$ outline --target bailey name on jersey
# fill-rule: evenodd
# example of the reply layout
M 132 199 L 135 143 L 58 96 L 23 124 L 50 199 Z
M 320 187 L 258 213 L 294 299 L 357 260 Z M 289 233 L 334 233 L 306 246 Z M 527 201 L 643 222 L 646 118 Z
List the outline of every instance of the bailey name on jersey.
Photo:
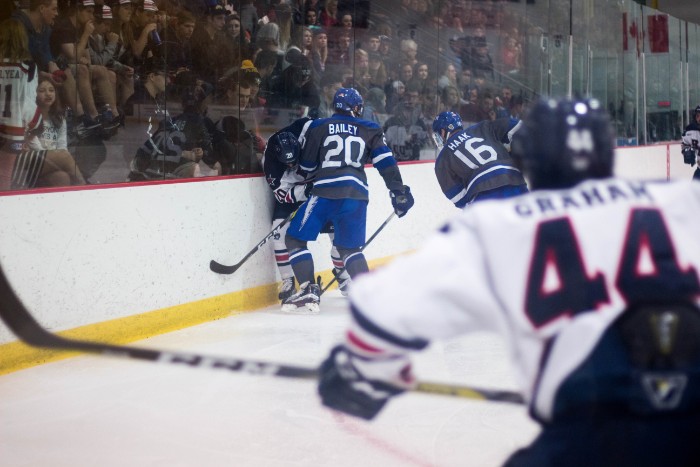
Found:
M 522 217 L 529 217 L 537 215 L 562 215 L 569 211 L 594 207 L 612 203 L 622 200 L 645 199 L 650 202 L 654 200 L 644 183 L 631 181 L 623 182 L 613 180 L 602 186 L 595 186 L 585 189 L 550 192 L 541 192 L 536 196 L 518 199 L 514 206 L 515 212 Z
M 332 123 L 328 125 L 328 134 L 336 134 L 347 133 L 352 135 L 357 136 L 358 132 L 358 128 L 357 126 L 345 123 Z

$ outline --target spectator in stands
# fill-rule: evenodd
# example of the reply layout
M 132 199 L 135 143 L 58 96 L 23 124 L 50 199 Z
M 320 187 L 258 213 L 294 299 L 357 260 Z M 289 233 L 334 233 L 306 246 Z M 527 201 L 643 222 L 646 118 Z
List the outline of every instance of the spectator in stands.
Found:
M 365 50 L 357 47 L 354 51 L 354 57 L 352 65 L 354 65 L 354 73 L 356 78 L 361 77 L 369 73 L 369 58 L 368 54 Z
M 329 56 L 328 43 L 328 38 L 326 30 L 320 27 L 315 27 L 311 29 L 313 34 L 312 51 L 312 56 L 311 58 L 315 76 L 320 79 L 326 69 L 326 65 Z
M 51 46 L 50 39 L 54 22 L 58 14 L 57 0 L 30 0 L 28 7 L 15 10 L 11 16 L 23 25 L 28 38 L 29 50 L 33 61 L 37 64 L 41 77 L 48 77 L 52 82 L 61 95 L 62 101 L 71 107 L 72 117 L 68 124 L 74 126 L 82 133 L 88 130 L 96 128 L 97 124 L 93 123 L 91 128 L 86 128 L 83 108 L 80 104 L 75 77 L 70 69 L 61 70 L 56 62 Z
M 226 22 L 225 16 L 229 14 L 227 10 L 218 3 L 215 7 L 210 7 L 204 21 L 197 24 L 191 39 L 193 63 L 193 70 L 199 79 L 216 86 L 218 80 L 223 76 L 225 71 L 238 64 L 234 60 L 233 47 L 223 30 Z
M 393 115 L 384 123 L 384 128 L 387 144 L 391 149 L 397 161 L 418 160 L 420 157 L 420 150 L 428 145 L 428 127 L 422 117 L 422 112 L 414 103 L 414 99 L 404 99 L 397 104 Z M 411 93 L 417 93 L 417 89 L 411 89 Z
M 403 39 L 400 44 L 401 56 L 401 61 L 408 64 L 412 69 L 418 62 L 417 56 L 418 52 L 418 44 L 412 39 Z
M 316 26 L 319 24 L 318 13 L 316 10 L 312 9 L 308 9 L 307 11 L 306 9 L 304 23 L 307 26 Z
M 218 121 L 209 129 L 212 134 L 214 151 L 204 158 L 204 162 L 211 168 L 219 169 L 221 174 L 238 174 L 259 172 L 261 168 L 259 159 L 256 155 L 258 143 L 257 138 L 247 129 L 243 120 L 239 118 L 241 111 L 247 108 L 250 100 L 251 92 L 249 81 L 242 78 L 244 73 L 237 70 L 223 79 L 220 83 L 220 93 L 224 99 L 222 103 L 231 106 L 229 114 Z
M 352 66 L 353 47 L 352 42 L 352 33 L 343 29 L 335 30 L 334 37 L 333 46 L 331 50 L 332 54 L 329 58 L 329 62 L 336 65 Z M 331 48 L 331 44 L 329 44 L 329 48 Z
M 128 102 L 127 106 L 131 107 L 135 104 L 145 104 L 165 112 L 165 97 L 164 93 L 169 82 L 168 69 L 166 62 L 161 57 L 152 57 L 146 60 L 143 68 L 143 72 L 140 76 L 140 80 L 135 85 L 135 90 Z M 145 116 L 141 116 L 140 120 L 145 120 Z M 129 108 L 130 112 L 134 110 Z
M 113 18 L 112 25 L 112 32 L 119 36 L 118 44 L 114 56 L 116 61 L 133 68 L 134 63 L 130 49 L 125 44 L 133 42 L 133 38 L 127 40 L 126 35 L 131 33 L 131 29 L 128 25 L 130 23 L 134 8 L 131 0 L 115 0 L 112 5 Z
M 375 53 L 380 54 L 379 48 L 381 43 L 379 34 L 375 32 L 370 32 L 367 36 L 365 41 L 363 42 L 363 46 L 369 54 Z
M 500 52 L 500 62 L 501 72 L 509 74 L 518 74 L 522 66 L 521 59 L 522 61 L 522 48 L 515 37 L 507 37 L 505 40 Z
M 332 27 L 339 25 L 338 16 L 338 0 L 326 0 L 324 7 L 321 12 L 320 17 L 320 24 L 327 30 Z
M 312 59 L 312 51 L 313 35 L 311 31 L 312 30 L 305 26 L 295 26 L 293 32 L 292 39 L 290 47 L 294 47 L 301 51 L 303 55 L 311 61 Z
M 415 65 L 412 76 L 412 79 L 409 81 L 413 83 L 419 88 L 421 93 L 422 93 L 431 88 L 430 82 L 430 78 L 429 67 L 427 63 L 423 62 L 419 62 Z
M 341 74 L 330 71 L 322 76 L 320 80 L 320 91 L 318 111 L 316 115 L 310 114 L 310 116 L 318 118 L 327 118 L 332 116 L 335 112 L 335 110 L 332 106 L 334 96 L 337 90 L 343 87 L 343 83 Z
M 399 78 L 405 85 L 413 79 L 413 65 L 408 62 L 403 62 L 400 65 Z
M 457 75 L 457 70 L 454 64 L 450 63 L 447 63 L 443 71 L 443 74 L 439 77 L 437 82 L 438 86 L 438 91 L 441 92 L 448 85 L 453 87 L 458 88 Z
M 40 146 L 44 128 L 56 128 L 55 140 L 58 141 L 60 128 L 63 126 L 61 121 L 46 123 L 46 127 L 40 126 L 44 109 L 50 120 L 54 114 L 58 120 L 62 111 L 53 105 L 56 101 L 55 90 L 52 81 L 45 77 L 40 78 L 36 65 L 31 59 L 26 31 L 22 23 L 10 18 L 0 23 L 0 88 L 4 90 L 13 87 L 18 96 L 5 102 L 5 112 L 0 112 L 0 189 L 25 189 L 40 186 L 54 186 L 85 183 L 72 157 L 56 143 L 56 149 L 47 150 Z M 34 140 L 33 134 L 39 135 L 39 145 L 28 149 L 26 145 Z M 37 96 L 37 82 L 42 79 L 41 97 Z M 37 133 L 30 133 L 27 139 L 26 130 Z M 37 101 L 41 102 L 41 106 L 37 108 Z M 53 101 L 48 100 L 51 93 Z
M 136 154 L 131 166 L 132 170 L 129 176 L 129 181 L 195 177 L 200 175 L 199 161 L 210 156 L 213 150 L 211 136 L 204 117 L 208 100 L 207 87 L 200 84 L 194 74 L 189 71 L 178 74 L 175 86 L 180 97 L 183 113 L 172 119 L 168 116 L 162 120 L 156 132 L 150 136 Z
M 496 118 L 508 117 L 510 112 L 510 101 L 512 97 L 512 89 L 508 86 L 502 86 L 500 94 L 494 97 L 494 104 L 496 112 Z
M 382 88 L 376 87 L 372 87 L 368 92 L 364 102 L 365 102 L 362 118 L 366 120 L 373 121 L 382 127 L 385 117 L 386 119 L 386 96 Z
M 463 68 L 460 72 L 458 79 L 458 87 L 462 96 L 464 96 L 468 101 L 470 90 L 473 86 L 472 79 L 472 72 L 470 68 Z
M 128 50 L 128 58 L 122 62 L 134 67 L 137 72 L 141 72 L 141 67 L 145 59 L 158 54 L 160 45 L 160 37 L 155 35 L 154 30 L 157 34 L 158 26 L 156 19 L 156 14 L 158 10 L 153 0 L 143 0 L 142 4 L 136 4 L 129 21 L 123 26 L 124 32 L 123 36 L 124 44 Z
M 406 88 L 403 82 L 399 80 L 394 80 L 391 84 L 387 89 L 388 90 L 387 97 L 387 109 L 388 113 L 394 113 L 397 106 L 403 99 Z
M 119 114 L 122 114 L 121 110 L 134 91 L 134 68 L 122 63 L 117 58 L 117 54 L 120 47 L 120 36 L 112 31 L 113 16 L 110 7 L 104 5 L 95 13 L 95 28 L 88 41 L 88 47 L 92 64 L 105 66 L 110 72 L 109 77 L 111 82 L 113 79 L 116 90 Z
M 105 66 L 92 64 L 88 46 L 89 39 L 95 28 L 94 13 L 95 4 L 94 0 L 78 0 L 77 4 L 71 4 L 66 9 L 64 15 L 59 16 L 51 35 L 51 43 L 54 53 L 59 61 L 65 64 L 77 78 L 78 93 L 85 115 L 84 123 L 87 128 L 101 126 L 105 134 L 111 134 L 118 127 L 120 120 L 119 112 L 116 100 L 116 77 Z M 98 110 L 96 100 L 92 89 L 94 84 L 98 97 L 105 106 L 102 112 Z
M 240 8 L 238 13 L 239 13 L 241 20 L 241 27 L 252 39 L 256 36 L 259 18 L 257 10 L 254 4 L 254 0 L 241 0 Z
M 286 60 L 290 64 L 283 72 L 283 78 L 273 92 L 268 101 L 268 107 L 301 110 L 300 115 L 306 115 L 307 113 L 316 114 L 320 103 L 319 92 L 312 79 L 312 69 L 311 64 L 308 59 L 295 49 L 290 49 L 286 56 Z
M 231 14 L 226 17 L 226 22 L 224 30 L 228 42 L 232 49 L 232 56 L 233 63 L 239 63 L 243 60 L 248 60 L 252 59 L 253 53 L 251 42 L 246 33 L 241 28 L 241 20 L 239 14 Z
M 354 23 L 353 17 L 351 13 L 347 12 L 346 12 L 342 14 L 341 13 L 339 20 L 339 26 L 343 29 L 347 31 L 352 32 Z
M 279 48 L 285 51 L 291 46 L 291 44 L 293 23 L 291 6 L 287 3 L 281 2 L 275 6 L 276 19 L 275 22 L 279 28 Z
M 255 56 L 254 65 L 260 75 L 261 81 L 258 96 L 266 101 L 268 100 L 274 86 L 273 72 L 274 72 L 280 60 L 279 55 L 275 52 L 268 50 L 261 50 Z
M 388 80 L 388 74 L 380 55 L 376 52 L 368 53 L 370 80 L 370 87 L 377 87 L 383 90 Z
M 488 44 L 485 39 L 481 40 L 473 40 L 473 45 L 471 49 L 471 56 L 470 67 L 475 75 L 481 75 L 492 80 L 495 78 L 493 61 L 490 54 Z
M 463 108 L 463 112 L 462 116 L 464 121 L 474 123 L 486 120 L 495 120 L 496 116 L 496 112 L 494 106 L 494 102 L 493 93 L 486 91 L 481 93 L 478 102 L 478 106 L 471 105 L 467 108 Z
M 167 53 L 165 57 L 171 75 L 174 76 L 181 72 L 193 70 L 193 56 L 192 52 L 191 39 L 196 26 L 196 19 L 188 10 L 181 10 L 176 17 L 176 21 L 174 25 L 169 25 L 166 34 L 167 41 L 166 43 Z
M 48 78 L 42 78 L 37 88 L 37 105 L 42 115 L 42 122 L 39 128 L 28 136 L 27 141 L 28 149 L 34 151 L 46 151 L 46 156 L 44 164 L 49 171 L 43 174 L 42 184 L 49 186 L 84 185 L 85 181 L 73 157 L 68 150 L 67 135 L 67 128 L 64 111 L 59 102 L 55 86 Z
M 260 74 L 254 64 L 249 60 L 244 60 L 241 65 L 241 72 L 242 74 L 241 81 L 248 84 L 251 90 L 247 108 L 260 108 L 266 106 L 266 100 L 259 96 L 260 88 L 262 79 Z
M 462 106 L 461 95 L 457 87 L 448 84 L 441 89 L 440 96 L 440 104 L 438 109 L 438 113 L 449 111 L 456 113 L 460 115 Z

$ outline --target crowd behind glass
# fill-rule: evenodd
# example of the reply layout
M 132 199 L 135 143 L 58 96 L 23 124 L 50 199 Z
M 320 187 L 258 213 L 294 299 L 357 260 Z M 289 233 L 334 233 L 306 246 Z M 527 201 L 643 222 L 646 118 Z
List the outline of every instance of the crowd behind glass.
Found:
M 543 62 L 557 57 L 555 48 L 565 49 L 564 35 L 550 35 L 560 42 L 544 41 L 546 25 L 568 25 L 569 1 L 538 2 L 510 0 L 390 0 L 376 1 L 348 0 L 58 0 L 58 15 L 51 24 L 50 47 L 55 63 L 70 79 L 56 85 L 57 104 L 66 119 L 66 150 L 73 156 L 85 184 L 258 173 L 267 137 L 300 116 L 325 117 L 333 114 L 329 104 L 338 87 L 356 87 L 365 100 L 364 117 L 381 125 L 398 162 L 434 158 L 437 153 L 430 137 L 432 118 L 447 109 L 458 113 L 466 123 L 502 117 L 519 117 L 527 104 L 540 95 L 559 91 L 565 68 Z M 630 96 L 628 82 L 597 98 L 606 101 L 623 137 L 638 135 L 637 101 Z M 618 8 L 612 19 L 609 14 L 596 30 L 586 32 L 588 43 L 595 45 L 595 35 L 606 37 L 607 22 L 620 21 L 624 8 Z M 17 0 L 13 17 L 24 15 L 41 0 Z M 622 48 L 622 41 L 617 39 L 604 47 Z M 73 53 L 85 44 L 85 54 Z M 592 95 L 598 92 L 595 85 L 587 89 Z M 674 129 L 665 137 L 677 138 Z

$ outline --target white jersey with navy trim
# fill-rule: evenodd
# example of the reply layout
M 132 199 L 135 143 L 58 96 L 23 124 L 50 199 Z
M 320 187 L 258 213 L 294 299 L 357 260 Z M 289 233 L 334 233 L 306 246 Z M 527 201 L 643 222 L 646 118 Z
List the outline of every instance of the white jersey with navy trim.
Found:
M 460 208 L 471 202 L 478 194 L 505 186 L 522 186 L 526 183 L 520 171 L 514 166 L 511 156 L 504 145 L 509 144 L 520 123 L 518 119 L 503 118 L 492 121 L 488 120 L 476 124 L 454 134 L 446 141 L 435 162 L 435 172 L 442 191 L 448 199 Z
M 585 182 L 569 190 L 538 191 L 505 200 L 477 202 L 457 215 L 413 255 L 402 257 L 385 267 L 356 279 L 350 292 L 353 320 L 348 333 L 376 349 L 403 353 L 423 348 L 432 340 L 452 338 L 469 332 L 494 331 L 505 337 L 519 382 L 536 418 L 547 421 L 576 409 L 575 404 L 598 403 L 634 395 L 644 400 L 644 392 L 637 380 L 621 378 L 610 386 L 591 384 L 592 376 L 607 376 L 580 372 L 596 368 L 613 372 L 611 347 L 606 347 L 612 323 L 633 303 L 686 299 L 697 304 L 700 300 L 700 249 L 697 245 L 700 228 L 700 184 L 693 182 L 653 183 L 609 179 Z M 697 381 L 686 390 L 699 392 Z M 593 361 L 601 365 L 585 365 Z
M 36 103 L 38 80 L 38 70 L 34 62 L 27 61 L 18 63 L 11 63 L 5 60 L 0 62 L 0 104 L 2 108 L 0 112 L 0 138 L 13 142 L 20 143 L 24 141 L 26 130 L 38 128 L 41 121 L 41 114 Z
M 336 114 L 330 118 L 314 120 L 306 132 L 300 162 L 300 169 L 314 177 L 314 186 L 311 194 L 321 197 L 333 199 L 351 198 L 367 200 L 369 191 L 364 166 L 371 162 L 383 178 L 387 187 L 391 190 L 398 190 L 403 188 L 401 176 L 396 162 L 390 149 L 387 145 L 383 130 L 376 123 L 341 114 Z

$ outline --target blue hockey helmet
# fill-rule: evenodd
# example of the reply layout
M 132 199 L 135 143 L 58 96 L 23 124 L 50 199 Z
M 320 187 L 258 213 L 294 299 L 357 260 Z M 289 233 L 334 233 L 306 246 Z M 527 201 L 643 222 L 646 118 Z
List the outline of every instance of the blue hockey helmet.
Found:
M 353 88 L 339 88 L 334 95 L 333 103 L 333 107 L 336 112 L 344 112 L 354 114 L 355 118 L 361 116 L 363 112 L 363 98 L 357 90 Z
M 444 144 L 446 136 L 455 131 L 463 128 L 463 124 L 461 118 L 457 113 L 450 111 L 446 111 L 439 114 L 434 120 L 432 126 L 433 132 L 433 136 L 435 143 L 438 148 L 441 148 Z M 442 133 L 444 131 L 447 133 L 444 137 Z
M 614 135 L 608 115 L 600 102 L 594 99 L 547 99 L 536 103 L 522 121 L 522 126 L 513 139 L 511 146 L 511 154 L 527 179 L 533 189 L 561 188 L 571 187 L 586 179 L 605 178 L 612 175 L 614 159 Z
M 268 142 L 268 146 L 272 151 L 278 161 L 283 164 L 290 165 L 294 165 L 297 163 L 301 151 L 301 147 L 297 139 L 292 132 L 281 132 L 273 135 Z

